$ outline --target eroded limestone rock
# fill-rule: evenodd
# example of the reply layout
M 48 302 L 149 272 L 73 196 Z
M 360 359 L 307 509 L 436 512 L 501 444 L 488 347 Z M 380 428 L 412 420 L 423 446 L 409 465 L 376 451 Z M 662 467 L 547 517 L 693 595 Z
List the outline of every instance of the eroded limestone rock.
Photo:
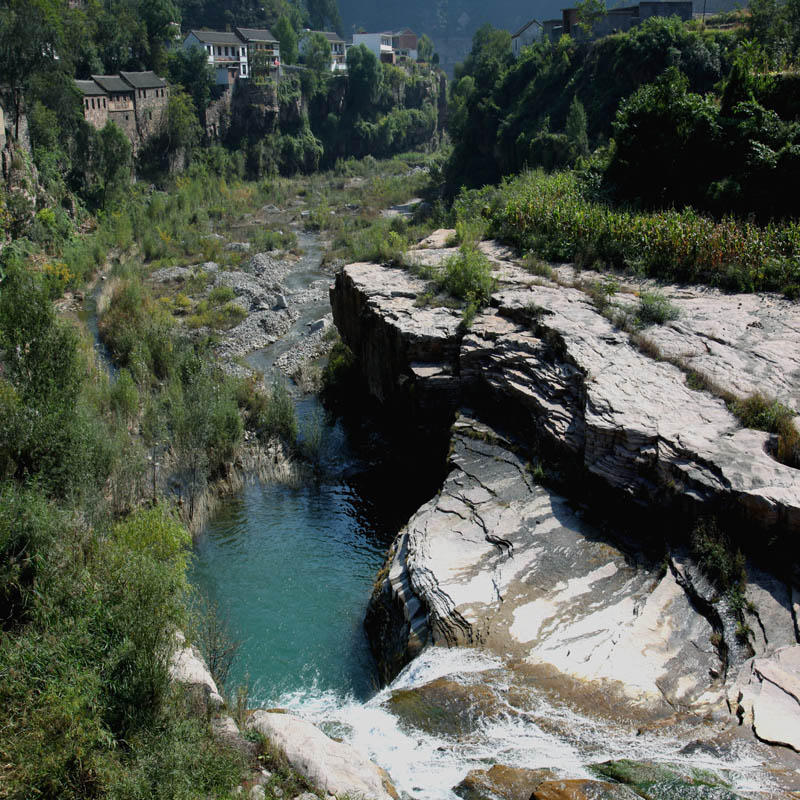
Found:
M 197 649 L 187 644 L 182 633 L 175 632 L 176 647 L 170 659 L 169 670 L 170 680 L 185 686 L 196 701 L 203 709 L 207 708 L 216 709 L 224 705 L 224 701 L 201 655 Z
M 290 714 L 256 711 L 250 717 L 247 725 L 268 737 L 285 755 L 291 766 L 314 786 L 327 794 L 338 796 L 362 797 L 366 800 L 397 800 L 398 796 L 388 777 L 387 773 L 352 747 L 329 738 L 311 723 Z
M 648 713 L 671 713 L 673 706 L 712 707 L 723 701 L 718 677 L 724 670 L 712 641 L 713 630 L 707 619 L 695 610 L 670 570 L 664 574 L 641 554 L 622 551 L 596 528 L 586 524 L 565 498 L 533 482 L 524 461 L 507 449 L 489 427 L 463 417 L 454 427 L 452 469 L 439 495 L 417 511 L 396 541 L 388 575 L 372 600 L 367 628 L 392 608 L 402 608 L 406 635 L 404 653 L 387 653 L 387 678 L 393 665 L 409 659 L 421 645 L 479 645 L 503 656 L 516 656 L 531 664 L 547 664 L 576 679 L 595 685 Z
M 729 695 L 731 702 L 741 720 L 751 725 L 758 738 L 767 743 L 785 745 L 800 753 L 800 645 L 796 644 L 779 649 L 770 658 L 755 658 L 746 663 L 741 670 L 737 681 Z

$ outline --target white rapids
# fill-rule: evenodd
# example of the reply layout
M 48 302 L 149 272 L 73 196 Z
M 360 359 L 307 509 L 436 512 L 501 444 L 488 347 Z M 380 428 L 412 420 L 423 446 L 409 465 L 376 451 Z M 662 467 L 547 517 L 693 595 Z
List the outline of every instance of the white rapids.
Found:
M 515 709 L 483 721 L 471 732 L 456 738 L 432 734 L 409 726 L 392 713 L 387 702 L 394 690 L 418 688 L 440 677 L 466 684 L 480 682 L 501 689 L 510 677 L 500 660 L 466 648 L 454 649 L 428 647 L 387 686 L 363 703 L 314 686 L 268 699 L 269 705 L 280 706 L 311 721 L 330 734 L 352 745 L 387 770 L 401 795 L 419 800 L 457 800 L 453 788 L 473 769 L 487 769 L 496 763 L 525 768 L 552 768 L 566 777 L 591 778 L 588 764 L 619 759 L 664 762 L 711 770 L 721 775 L 742 794 L 769 793 L 770 788 L 755 744 L 736 740 L 720 756 L 702 747 L 686 753 L 687 740 L 679 728 L 643 732 L 580 715 L 564 707 L 557 707 L 543 697 L 535 697 L 531 709 Z M 536 719 L 552 721 L 554 730 L 544 731 Z

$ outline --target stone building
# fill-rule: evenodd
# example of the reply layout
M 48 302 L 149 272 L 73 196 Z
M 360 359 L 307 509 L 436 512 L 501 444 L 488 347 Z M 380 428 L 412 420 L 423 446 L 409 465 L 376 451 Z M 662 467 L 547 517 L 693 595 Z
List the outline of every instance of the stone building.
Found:
M 165 117 L 169 95 L 169 91 L 166 81 L 151 71 L 144 72 L 120 72 L 120 76 L 133 90 L 135 117 L 138 137 L 143 140 L 157 132 L 161 127 Z
M 83 116 L 94 128 L 101 129 L 109 121 L 115 122 L 130 139 L 134 154 L 144 140 L 158 131 L 165 117 L 169 94 L 169 89 L 165 80 L 149 72 L 122 72 L 116 76 L 93 75 L 91 80 L 79 80 L 75 82 L 83 97 Z
M 117 124 L 125 133 L 134 145 L 137 135 L 137 129 L 134 102 L 134 92 L 132 87 L 119 76 L 109 75 L 92 75 L 92 80 L 106 92 L 106 96 L 102 99 L 107 106 L 107 119 Z
M 75 82 L 77 87 L 83 96 L 83 113 L 84 119 L 98 129 L 102 128 L 108 120 L 108 95 L 105 89 L 104 89 L 93 80 L 76 80 Z

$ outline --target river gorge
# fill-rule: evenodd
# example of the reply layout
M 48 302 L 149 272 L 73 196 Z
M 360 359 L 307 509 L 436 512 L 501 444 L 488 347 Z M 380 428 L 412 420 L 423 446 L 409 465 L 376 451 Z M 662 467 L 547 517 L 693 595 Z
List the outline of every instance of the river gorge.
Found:
M 640 353 L 567 281 L 542 280 L 525 273 L 503 247 L 483 243 L 500 283 L 492 303 L 465 333 L 458 309 L 418 304 L 426 282 L 401 269 L 356 263 L 338 271 L 331 293 L 334 322 L 358 360 L 371 413 L 329 414 L 316 395 L 294 390 L 301 439 L 311 456 L 311 479 L 250 483 L 222 503 L 197 537 L 193 581 L 218 606 L 241 647 L 230 684 L 249 684 L 251 707 L 287 709 L 353 746 L 387 771 L 400 796 L 440 800 L 462 797 L 525 797 L 538 785 L 568 782 L 559 797 L 587 797 L 599 787 L 617 797 L 634 797 L 626 787 L 597 780 L 620 777 L 602 763 L 628 760 L 675 770 L 691 785 L 710 769 L 718 788 L 658 797 L 777 797 L 797 787 L 796 732 L 796 580 L 750 558 L 746 593 L 753 635 L 743 643 L 735 615 L 698 568 L 683 535 L 664 532 L 690 524 L 701 504 L 780 539 L 797 533 L 800 479 L 768 454 L 768 435 L 740 428 L 716 398 L 686 388 L 678 367 Z M 773 298 L 732 298 L 677 288 L 668 292 L 684 309 L 679 322 L 644 334 L 723 375 L 731 353 L 754 364 L 740 380 L 771 381 L 769 388 L 783 400 L 781 377 L 798 366 L 763 356 L 777 341 L 800 336 L 796 309 Z M 288 316 L 255 351 L 234 330 L 222 353 L 246 354 L 247 364 L 270 377 L 317 350 L 307 345 L 311 328 L 326 328 L 328 274 L 320 268 L 321 249 L 312 236 L 303 233 L 304 257 L 279 271 L 263 309 L 286 303 Z M 408 258 L 441 264 L 449 232 L 438 232 Z M 236 294 L 257 291 L 229 275 Z M 745 346 L 730 333 L 738 327 L 752 336 Z

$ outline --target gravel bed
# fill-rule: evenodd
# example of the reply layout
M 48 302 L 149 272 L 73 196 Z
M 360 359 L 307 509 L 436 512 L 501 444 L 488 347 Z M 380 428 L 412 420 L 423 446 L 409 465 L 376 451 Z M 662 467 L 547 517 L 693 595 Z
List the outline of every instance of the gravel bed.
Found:
M 333 322 L 331 313 L 322 318 L 327 322 L 324 327 L 300 340 L 295 347 L 281 355 L 275 362 L 275 367 L 290 376 L 302 365 L 326 354 L 332 346 L 333 341 L 325 337 Z

